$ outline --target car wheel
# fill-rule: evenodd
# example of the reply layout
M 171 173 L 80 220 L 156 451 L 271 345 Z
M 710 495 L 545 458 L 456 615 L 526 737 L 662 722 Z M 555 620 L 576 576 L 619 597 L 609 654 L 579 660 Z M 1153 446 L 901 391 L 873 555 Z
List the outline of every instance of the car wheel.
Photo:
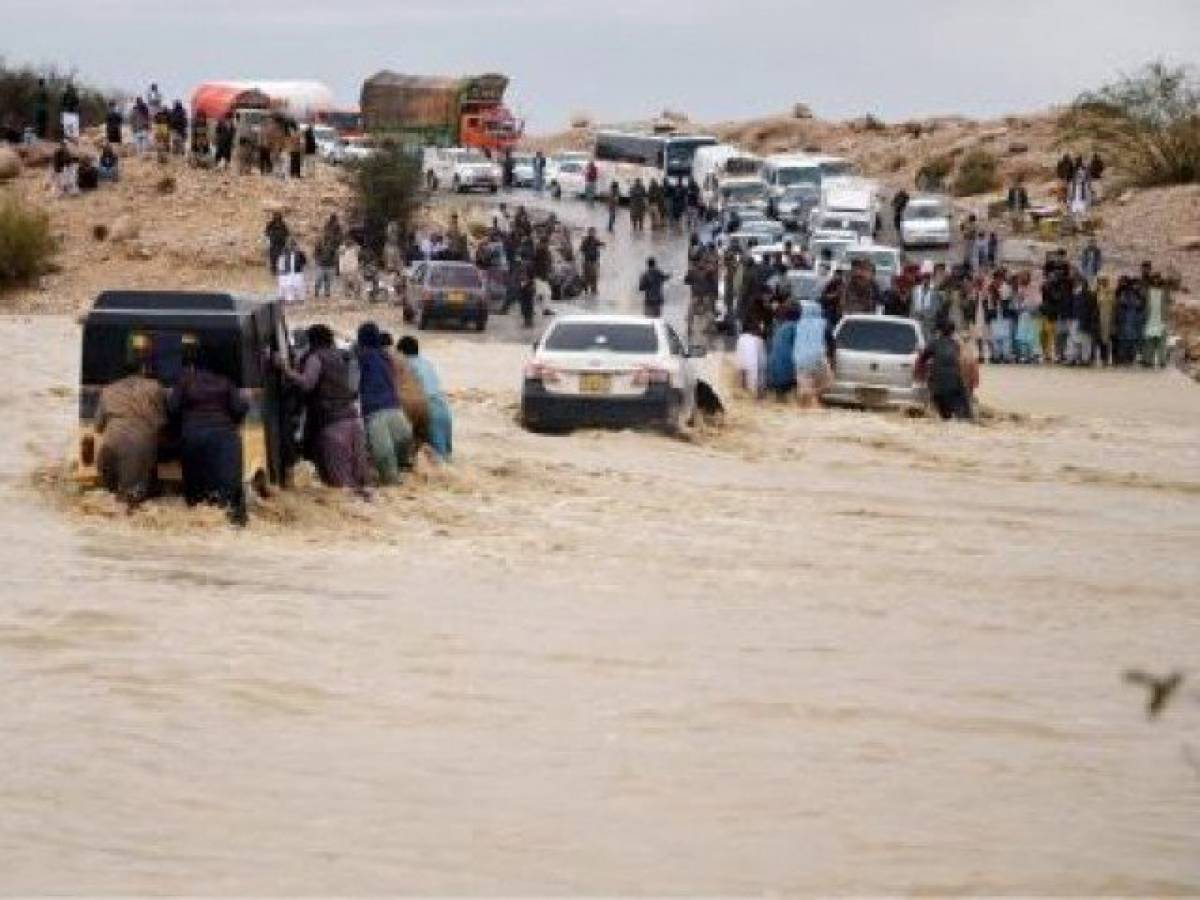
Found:
M 488 317 L 485 313 L 478 317 L 475 322 L 475 327 L 478 332 L 483 332 L 486 328 Z
M 268 499 L 271 495 L 271 491 L 268 477 L 266 472 L 260 469 L 255 472 L 250 481 L 250 486 L 254 493 L 261 499 Z
M 562 190 L 560 185 L 556 182 L 551 184 L 551 190 L 550 188 L 551 195 L 554 200 L 561 200 L 562 196 Z
M 430 191 L 436 191 L 438 187 L 438 180 L 432 171 L 426 173 L 426 180 L 427 186 Z

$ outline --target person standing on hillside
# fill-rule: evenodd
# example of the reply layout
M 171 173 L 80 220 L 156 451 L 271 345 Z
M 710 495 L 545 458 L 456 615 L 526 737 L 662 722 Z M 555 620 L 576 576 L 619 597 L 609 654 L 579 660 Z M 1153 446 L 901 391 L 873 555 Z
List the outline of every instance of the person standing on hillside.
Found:
M 161 91 L 156 83 L 151 83 L 146 98 L 149 114 L 151 119 L 155 118 L 159 112 L 163 110 L 163 103 Z
M 142 97 L 137 97 L 130 112 L 130 125 L 133 136 L 135 149 L 139 156 L 148 152 L 150 144 L 151 115 L 147 106 Z
M 106 141 L 111 145 L 115 146 L 120 144 L 122 140 L 122 130 L 123 118 L 115 102 L 110 102 L 105 121 L 105 129 Z
M 79 97 L 73 82 L 68 81 L 60 102 L 60 114 L 63 139 L 72 142 L 79 140 L 80 130 L 80 121 L 79 114 L 80 104 Z
M 278 279 L 279 297 L 284 304 L 298 304 L 303 301 L 305 293 L 305 280 L 304 273 L 307 262 L 307 256 L 298 246 L 295 238 L 289 236 L 284 250 L 277 259 L 276 268 Z
M 1097 278 L 1103 265 L 1103 254 L 1094 236 L 1091 236 L 1081 252 L 1080 261 L 1080 270 L 1086 279 L 1093 281 Z
M 45 140 L 49 139 L 49 115 L 50 101 L 49 92 L 44 78 L 39 78 L 33 99 L 33 109 L 34 131 L 39 140 Z
M 277 272 L 277 261 L 284 250 L 290 235 L 290 231 L 280 211 L 274 211 L 266 226 L 264 233 L 267 240 L 269 269 L 273 275 Z
M 652 257 L 647 260 L 647 267 L 639 282 L 639 290 L 644 296 L 644 314 L 650 318 L 661 318 L 665 301 L 663 287 L 670 277 L 659 269 L 655 259 Z
M 171 154 L 179 156 L 184 155 L 187 146 L 188 124 L 188 117 L 181 101 L 176 100 L 170 112 Z
M 232 166 L 233 151 L 235 136 L 235 130 L 230 116 L 226 116 L 217 123 L 215 131 L 215 150 L 214 165 L 218 170 L 223 167 L 227 169 Z
M 598 267 L 601 248 L 605 246 L 603 242 L 598 240 L 594 227 L 590 227 L 580 245 L 580 256 L 582 260 L 582 270 L 583 292 L 595 297 L 598 290 Z
M 304 146 L 303 150 L 304 156 L 304 170 L 306 175 L 310 177 L 315 174 L 316 162 L 318 150 L 317 142 L 313 125 L 309 122 L 305 127 L 303 133 Z

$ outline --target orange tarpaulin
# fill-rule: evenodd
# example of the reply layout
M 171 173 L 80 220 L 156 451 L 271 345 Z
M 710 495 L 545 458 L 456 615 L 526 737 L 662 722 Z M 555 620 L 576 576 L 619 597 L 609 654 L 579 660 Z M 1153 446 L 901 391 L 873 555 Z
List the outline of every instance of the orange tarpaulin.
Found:
M 243 108 L 269 109 L 271 105 L 269 96 L 260 91 L 229 83 L 211 82 L 198 86 L 191 97 L 192 116 L 202 111 L 209 120 L 219 120 L 231 113 L 234 109 Z

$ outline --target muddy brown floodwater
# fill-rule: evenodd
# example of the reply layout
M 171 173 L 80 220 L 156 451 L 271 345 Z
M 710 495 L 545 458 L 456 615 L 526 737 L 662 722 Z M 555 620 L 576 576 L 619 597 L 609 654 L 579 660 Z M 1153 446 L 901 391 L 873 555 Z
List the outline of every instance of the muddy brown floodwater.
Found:
M 6 438 L 0 445 L 0 678 L 0 891 L 11 893 L 730 893 L 797 892 L 1200 893 L 1200 782 L 1182 748 L 1200 742 L 1200 708 L 1188 699 L 1150 726 L 1121 669 L 1193 663 L 1200 640 L 1200 392 L 1179 375 L 987 369 L 984 399 L 999 412 L 980 428 L 850 412 L 733 405 L 728 428 L 682 441 L 633 432 L 527 435 L 513 424 L 523 345 L 431 336 L 425 343 L 455 398 L 459 460 L 365 506 L 309 485 L 258 508 L 246 533 L 166 500 L 127 519 L 103 496 L 74 497 L 59 473 L 75 412 L 78 330 L 68 318 L 0 319 L 9 365 L 0 393 Z

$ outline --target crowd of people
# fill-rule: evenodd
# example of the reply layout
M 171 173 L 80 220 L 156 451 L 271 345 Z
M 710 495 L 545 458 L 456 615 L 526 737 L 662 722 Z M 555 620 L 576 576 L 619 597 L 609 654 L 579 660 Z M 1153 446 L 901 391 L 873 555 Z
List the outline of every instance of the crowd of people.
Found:
M 103 138 L 94 149 L 82 145 L 78 94 L 72 82 L 67 84 L 60 99 L 61 119 L 56 134 L 49 125 L 49 93 L 43 79 L 36 90 L 24 141 L 58 140 L 52 160 L 50 188 L 65 197 L 96 189 L 102 182 L 119 180 L 122 146 L 129 146 L 138 157 L 152 154 L 163 164 L 176 157 L 201 168 L 234 169 L 240 173 L 299 178 L 312 174 L 318 150 L 314 126 L 301 124 L 279 112 L 266 113 L 251 126 L 239 127 L 231 114 L 211 123 L 202 110 L 191 117 L 181 99 L 167 105 L 156 83 L 129 103 L 124 111 L 116 101 L 110 103 L 103 123 Z
M 415 463 L 420 446 L 427 446 L 433 458 L 446 463 L 453 454 L 453 416 L 438 375 L 413 336 L 403 336 L 397 342 L 373 322 L 364 322 L 358 330 L 356 343 L 348 349 L 339 348 L 333 331 L 323 323 L 311 326 L 299 335 L 300 351 L 294 363 L 281 354 L 271 359 L 285 386 L 285 407 L 296 410 L 297 433 L 286 437 L 288 461 L 300 455 L 312 461 L 322 482 L 369 499 L 372 485 L 397 485 Z M 135 336 L 130 346 L 125 375 L 101 389 L 94 424 L 101 441 L 96 464 L 102 484 L 133 509 L 153 494 L 163 432 L 177 434 L 185 500 L 190 505 L 209 503 L 226 509 L 232 521 L 241 526 L 247 519 L 240 426 L 249 409 L 247 397 L 217 365 L 217 353 L 202 337 L 184 336 L 181 373 L 169 390 L 155 376 L 149 339 Z

